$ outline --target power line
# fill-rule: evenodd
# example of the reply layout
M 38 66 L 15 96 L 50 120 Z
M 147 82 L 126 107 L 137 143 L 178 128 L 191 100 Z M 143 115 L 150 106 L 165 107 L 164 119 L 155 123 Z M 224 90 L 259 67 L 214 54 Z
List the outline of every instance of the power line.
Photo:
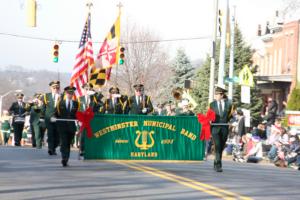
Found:
M 154 40 L 136 41 L 122 42 L 122 44 L 130 44 L 147 43 L 153 43 L 166 42 L 185 41 L 192 40 L 196 40 L 211 39 L 211 36 L 201 36 L 203 37 L 198 37 L 180 38 L 166 39 Z M 0 32 L 0 35 L 8 36 L 13 37 L 28 39 L 46 41 L 50 41 L 64 43 L 62 42 L 69 43 L 79 43 L 79 40 L 71 40 L 59 39 L 55 39 L 39 37 L 30 36 L 22 35 L 7 33 Z M 104 43 L 102 42 L 96 41 L 92 43 Z

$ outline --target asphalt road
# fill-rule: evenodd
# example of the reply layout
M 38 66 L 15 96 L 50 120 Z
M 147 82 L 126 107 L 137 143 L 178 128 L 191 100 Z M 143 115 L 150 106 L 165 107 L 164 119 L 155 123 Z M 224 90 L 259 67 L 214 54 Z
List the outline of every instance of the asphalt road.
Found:
M 217 173 L 212 170 L 212 160 L 200 162 L 154 162 L 148 161 L 144 162 L 124 161 L 87 161 L 77 160 L 77 152 L 72 152 L 69 167 L 63 168 L 60 162 L 60 156 L 48 156 L 46 149 L 39 150 L 30 148 L 10 147 L 6 147 L 0 146 L 0 200 L 34 199 L 38 200 L 75 199 L 192 199 L 268 199 L 272 200 L 281 199 L 299 199 L 300 195 L 300 171 L 292 169 L 280 168 L 267 164 L 236 163 L 229 160 L 223 163 L 224 173 Z

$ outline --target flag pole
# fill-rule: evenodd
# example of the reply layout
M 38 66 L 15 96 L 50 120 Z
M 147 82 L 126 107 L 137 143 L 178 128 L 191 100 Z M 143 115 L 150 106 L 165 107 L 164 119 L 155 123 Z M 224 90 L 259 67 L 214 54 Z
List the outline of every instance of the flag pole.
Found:
M 88 8 L 88 18 L 91 13 L 91 8 L 93 5 L 93 4 L 90 0 L 86 3 L 86 7 Z M 89 62 L 88 69 L 88 78 L 87 82 L 89 85 L 90 81 L 90 76 L 91 70 L 90 66 L 91 66 Z M 90 61 L 91 60 L 87 61 L 90 62 Z

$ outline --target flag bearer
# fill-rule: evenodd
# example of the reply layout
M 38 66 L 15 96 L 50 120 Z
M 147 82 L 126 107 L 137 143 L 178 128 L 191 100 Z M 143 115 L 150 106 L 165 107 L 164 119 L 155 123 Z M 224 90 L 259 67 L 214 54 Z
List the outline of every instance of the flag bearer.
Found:
M 71 87 L 69 86 L 64 88 L 65 94 L 65 98 L 60 100 L 56 108 L 56 112 L 57 122 L 56 122 L 59 133 L 60 134 L 61 146 L 60 148 L 62 160 L 61 162 L 63 167 L 65 167 L 68 165 L 68 161 L 70 156 L 70 153 L 71 143 L 74 138 L 76 130 L 76 123 L 75 125 L 76 113 L 79 109 L 79 105 L 78 101 L 73 100 L 72 98 L 76 89 L 75 87 Z

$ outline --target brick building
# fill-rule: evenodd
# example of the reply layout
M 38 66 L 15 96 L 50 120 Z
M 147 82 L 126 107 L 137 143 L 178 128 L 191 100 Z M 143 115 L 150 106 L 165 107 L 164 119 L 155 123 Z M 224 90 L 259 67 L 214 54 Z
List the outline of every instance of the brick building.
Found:
M 258 79 L 258 85 L 261 89 L 265 101 L 268 96 L 272 96 L 279 104 L 279 109 L 281 109 L 282 101 L 287 101 L 290 93 L 300 79 L 296 77 L 300 75 L 299 71 L 300 61 L 300 53 L 299 36 L 300 20 L 285 23 L 277 22 L 271 26 L 267 24 L 265 34 L 261 34 L 261 28 L 259 26 L 257 39 L 251 44 L 254 51 L 253 58 L 253 64 L 258 66 L 258 72 L 255 74 Z

